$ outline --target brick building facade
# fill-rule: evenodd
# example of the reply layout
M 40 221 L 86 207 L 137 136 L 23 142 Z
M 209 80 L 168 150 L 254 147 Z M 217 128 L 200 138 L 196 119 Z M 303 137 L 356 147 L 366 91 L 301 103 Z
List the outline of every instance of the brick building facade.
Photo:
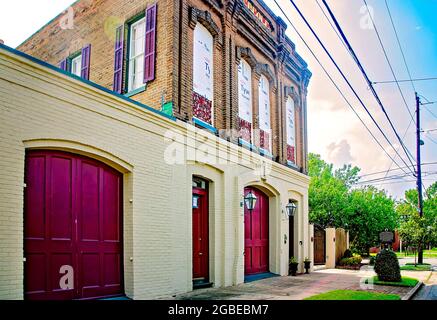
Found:
M 274 160 L 306 173 L 306 107 L 307 87 L 311 75 L 304 60 L 297 54 L 294 43 L 285 35 L 286 24 L 261 1 L 237 0 L 232 1 L 210 0 L 181 1 L 161 0 L 157 2 L 122 0 L 82 0 L 72 5 L 74 19 L 67 11 L 60 15 L 17 48 L 22 51 L 57 66 L 66 58 L 72 56 L 86 46 L 91 45 L 91 53 L 89 79 L 109 89 L 114 89 L 115 47 L 117 28 L 123 26 L 123 69 L 122 93 L 138 101 L 160 110 L 164 103 L 171 104 L 174 116 L 184 121 L 193 122 L 193 45 L 194 30 L 200 24 L 208 30 L 213 38 L 213 120 L 212 127 L 218 130 L 219 137 L 238 143 L 240 125 L 239 121 L 238 68 L 242 58 L 251 66 L 252 98 L 252 130 L 259 129 L 259 106 L 258 101 L 260 76 L 265 76 L 269 83 L 271 126 L 270 140 L 272 145 L 269 151 Z M 129 92 L 127 81 L 129 46 L 129 26 L 136 18 L 145 16 L 146 9 L 156 3 L 156 40 L 155 77 L 139 90 Z M 293 98 L 295 115 L 295 161 L 287 161 L 286 102 L 288 97 Z M 249 147 L 256 151 L 260 144 L 260 136 L 254 135 Z M 61 25 L 69 23 L 71 29 L 62 29 Z M 228 129 L 235 129 L 237 134 Z
M 133 299 L 148 299 L 188 292 L 199 286 L 232 286 L 264 273 L 288 276 L 288 260 L 293 256 L 300 262 L 298 271 L 303 272 L 303 258 L 313 259 L 313 229 L 308 220 L 308 192 L 309 178 L 306 174 L 306 90 L 311 73 L 285 34 L 285 24 L 260 1 L 237 0 L 224 2 L 220 0 L 173 1 L 107 0 L 81 0 L 49 23 L 16 49 L 0 44 L 0 200 L 0 299 L 80 299 L 123 295 Z

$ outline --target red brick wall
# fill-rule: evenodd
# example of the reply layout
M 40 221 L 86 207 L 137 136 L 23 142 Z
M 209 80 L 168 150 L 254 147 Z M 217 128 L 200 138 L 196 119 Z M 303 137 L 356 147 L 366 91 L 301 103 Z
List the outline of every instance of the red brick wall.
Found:
M 242 0 L 239 7 L 238 0 L 158 0 L 156 79 L 148 83 L 145 91 L 136 95 L 131 98 L 157 109 L 161 107 L 162 94 L 165 94 L 165 101 L 173 101 L 175 117 L 190 121 L 192 117 L 193 31 L 196 23 L 203 23 L 208 29 L 213 24 L 218 31 L 214 38 L 214 126 L 218 129 L 238 129 L 238 94 L 237 83 L 239 58 L 238 53 L 239 48 L 249 48 L 258 65 L 267 65 L 274 77 L 270 87 L 272 138 L 272 154 L 282 163 L 286 164 L 285 102 L 284 87 L 293 87 L 300 98 L 300 104 L 296 111 L 296 130 L 297 166 L 306 171 L 305 138 L 303 133 L 306 124 L 303 114 L 305 95 L 304 81 L 293 80 L 286 72 L 287 61 L 293 60 L 301 70 L 294 70 L 299 74 L 306 68 L 295 56 L 294 50 L 287 41 L 281 44 L 289 52 L 283 60 L 280 51 L 278 32 L 279 25 L 266 9 L 256 1 L 252 1 L 260 12 L 272 23 L 273 29 L 269 30 L 259 22 L 253 14 L 245 8 Z M 62 15 L 54 20 L 17 49 L 55 65 L 87 44 L 92 44 L 90 80 L 112 90 L 113 85 L 114 47 L 115 28 L 145 10 L 155 0 L 82 0 L 74 5 L 74 30 L 61 30 L 59 23 Z M 258 129 L 258 82 L 261 72 L 252 71 L 254 128 Z M 195 8 L 203 16 L 195 21 L 190 13 L 190 7 Z M 236 142 L 236 137 L 232 137 L 226 132 L 220 132 L 221 137 Z

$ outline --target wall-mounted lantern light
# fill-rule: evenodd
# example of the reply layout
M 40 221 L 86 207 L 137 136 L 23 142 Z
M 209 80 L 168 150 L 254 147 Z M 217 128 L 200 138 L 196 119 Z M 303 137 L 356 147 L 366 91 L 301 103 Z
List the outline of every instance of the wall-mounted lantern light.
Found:
M 286 206 L 286 211 L 287 215 L 289 218 L 294 216 L 296 211 L 297 206 L 296 205 L 290 198 L 289 201 L 289 202 Z
M 245 196 L 244 200 L 246 207 L 250 212 L 254 209 L 256 204 L 257 198 L 252 192 L 253 191 L 249 191 L 249 193 Z

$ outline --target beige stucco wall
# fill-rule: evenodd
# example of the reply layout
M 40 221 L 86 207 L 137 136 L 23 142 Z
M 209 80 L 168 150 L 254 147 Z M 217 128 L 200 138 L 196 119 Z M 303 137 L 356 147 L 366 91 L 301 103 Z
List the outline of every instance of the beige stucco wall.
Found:
M 325 233 L 326 245 L 326 265 L 325 263 L 326 268 L 335 268 L 336 262 L 336 255 L 335 234 L 336 236 L 335 228 L 327 228 L 325 229 L 326 235 Z
M 0 299 L 23 299 L 23 210 L 24 164 L 26 149 L 48 148 L 73 152 L 93 157 L 114 167 L 124 174 L 124 204 L 123 209 L 124 231 L 124 264 L 125 292 L 131 298 L 142 299 L 166 296 L 192 290 L 191 189 L 193 174 L 210 180 L 210 279 L 216 287 L 234 285 L 244 281 L 244 211 L 242 205 L 244 186 L 257 186 L 270 197 L 270 271 L 285 276 L 288 271 L 288 243 L 284 244 L 284 237 L 288 232 L 288 219 L 283 211 L 289 198 L 299 201 L 295 228 L 295 251 L 300 262 L 307 256 L 312 259 L 311 231 L 308 224 L 308 177 L 222 140 L 218 140 L 211 134 L 161 116 L 151 111 L 22 57 L 0 48 L 0 291 Z M 180 155 L 186 161 L 173 163 L 174 155 Z M 207 157 L 215 152 L 214 162 Z

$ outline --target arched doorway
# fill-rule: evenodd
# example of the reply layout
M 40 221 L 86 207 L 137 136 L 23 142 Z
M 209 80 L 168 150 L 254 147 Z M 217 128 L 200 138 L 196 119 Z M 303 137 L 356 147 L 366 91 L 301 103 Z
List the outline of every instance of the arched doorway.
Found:
M 66 152 L 37 150 L 26 152 L 25 175 L 24 229 L 24 254 L 25 258 L 24 269 L 24 295 L 26 299 L 48 299 L 52 300 L 103 297 L 123 294 L 122 215 L 122 174 L 100 162 L 89 158 Z
M 326 260 L 326 238 L 325 231 L 322 227 L 316 226 L 314 226 L 314 264 L 317 265 L 321 265 L 325 264 Z
M 254 209 L 250 212 L 245 205 L 244 212 L 245 238 L 245 249 L 244 253 L 245 257 L 245 275 L 261 273 L 269 271 L 269 197 L 261 191 L 252 187 L 246 187 L 244 193 L 246 196 L 251 190 L 257 199 Z

